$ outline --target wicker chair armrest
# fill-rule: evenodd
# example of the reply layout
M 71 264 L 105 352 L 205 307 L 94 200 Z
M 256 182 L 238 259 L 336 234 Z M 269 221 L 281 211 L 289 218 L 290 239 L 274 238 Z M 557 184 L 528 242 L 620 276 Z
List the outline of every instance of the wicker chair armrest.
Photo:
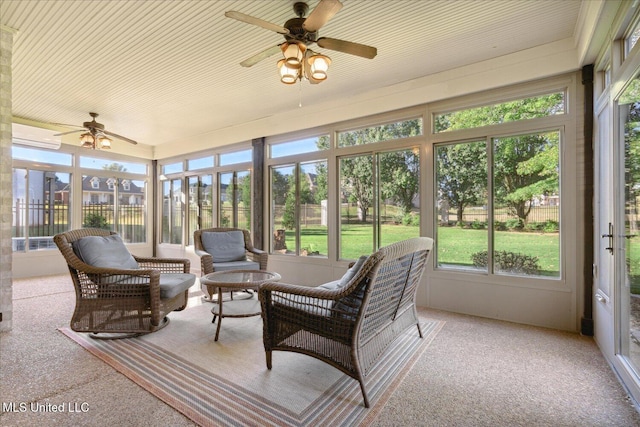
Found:
M 214 271 L 213 264 L 213 257 L 207 252 L 203 250 L 196 249 L 195 254 L 200 257 L 201 263 L 201 275 L 212 273 Z
M 247 257 L 252 261 L 260 263 L 260 270 L 266 270 L 268 261 L 268 253 L 262 250 L 254 248 L 247 248 Z
M 134 255 L 134 257 L 138 263 L 141 269 L 149 269 L 158 270 L 164 273 L 190 273 L 190 262 L 188 259 L 176 258 L 166 258 L 144 257 L 139 257 Z
M 260 286 L 258 295 L 274 292 L 309 298 L 313 298 L 331 300 L 336 300 L 343 296 L 344 296 L 344 289 L 331 290 L 317 287 L 313 287 L 277 282 L 270 282 Z

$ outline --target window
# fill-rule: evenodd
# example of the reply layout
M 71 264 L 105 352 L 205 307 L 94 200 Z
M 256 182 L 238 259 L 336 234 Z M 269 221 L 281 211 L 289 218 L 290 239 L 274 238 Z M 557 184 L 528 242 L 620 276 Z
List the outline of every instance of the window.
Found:
M 435 149 L 437 201 L 437 266 L 442 267 L 457 267 L 497 274 L 560 277 L 559 207 L 560 203 L 560 167 L 559 150 L 561 135 L 560 130 L 490 138 L 490 156 L 486 140 L 439 145 Z
M 29 169 L 13 168 L 13 202 L 12 247 L 13 251 L 25 251 L 45 249 L 54 249 L 53 236 L 57 234 L 71 229 L 71 173 Z
M 328 253 L 327 199 L 327 161 L 316 161 L 271 167 L 272 233 L 272 252 L 293 255 L 326 257 Z
M 208 168 L 212 168 L 214 165 L 214 156 L 201 157 L 203 158 L 191 159 L 187 160 L 187 170 L 196 170 Z
M 227 172 L 218 174 L 219 188 L 218 194 L 220 195 L 219 204 L 220 209 L 218 222 L 220 227 L 229 227 L 251 229 L 251 200 L 252 196 L 251 189 L 251 175 L 249 171 L 239 171 Z
M 273 144 L 270 146 L 271 152 L 271 158 L 278 158 L 292 155 L 315 152 L 329 149 L 329 135 L 324 135 L 322 136 L 302 139 L 278 144 Z
M 71 154 L 50 150 L 45 150 L 32 148 L 28 148 L 14 145 L 12 147 L 12 157 L 13 159 L 47 163 L 48 164 L 53 164 L 61 166 L 72 166 L 73 157 Z
M 342 132 L 338 132 L 338 147 L 345 147 L 373 143 L 390 140 L 406 138 L 423 134 L 422 125 L 422 119 L 417 118 L 402 121 Z
M 163 198 L 161 243 L 182 244 L 182 226 L 183 198 L 181 178 L 175 179 L 162 181 L 162 192 Z
M 82 210 L 81 215 L 82 227 L 88 227 L 108 229 L 119 233 L 124 241 L 128 243 L 141 243 L 146 242 L 146 180 L 120 179 L 104 175 L 100 176 L 82 175 Z
M 383 246 L 406 239 L 419 236 L 420 232 L 419 187 L 419 150 L 416 148 L 387 152 L 363 154 L 355 156 L 343 157 L 339 159 L 340 205 L 340 259 L 355 259 L 361 255 L 370 253 Z
M 109 159 L 80 156 L 80 166 L 81 168 L 102 170 L 118 172 L 125 172 L 133 174 L 147 175 L 147 164 L 121 160 L 115 161 Z
M 526 98 L 508 102 L 444 113 L 434 114 L 434 133 L 465 129 L 476 128 L 491 125 L 556 115 L 565 114 L 565 97 L 564 92 L 557 92 L 551 94 Z
M 225 166 L 233 164 L 252 162 L 252 154 L 253 152 L 251 148 L 247 150 L 237 151 L 233 152 L 220 154 L 220 166 Z
M 187 232 L 189 245 L 193 245 L 193 235 L 195 230 L 209 228 L 213 227 L 213 198 L 212 175 L 208 174 L 188 177 L 189 198 L 188 215 L 188 230 Z

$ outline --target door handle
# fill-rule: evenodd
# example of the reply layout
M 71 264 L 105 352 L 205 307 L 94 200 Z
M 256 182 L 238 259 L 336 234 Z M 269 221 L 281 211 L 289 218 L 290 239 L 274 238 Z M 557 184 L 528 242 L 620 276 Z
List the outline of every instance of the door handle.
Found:
M 610 252 L 609 253 L 613 255 L 614 236 L 613 231 L 613 225 L 610 221 L 608 226 L 609 230 L 609 234 L 602 234 L 601 237 L 604 238 L 608 238 L 608 246 L 604 249 Z

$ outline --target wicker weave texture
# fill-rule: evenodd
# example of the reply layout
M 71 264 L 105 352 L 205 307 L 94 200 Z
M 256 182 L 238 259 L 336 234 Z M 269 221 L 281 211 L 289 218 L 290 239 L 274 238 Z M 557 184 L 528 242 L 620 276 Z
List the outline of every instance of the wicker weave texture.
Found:
M 87 264 L 78 258 L 72 247 L 73 242 L 87 236 L 106 236 L 117 234 L 107 230 L 87 228 L 65 232 L 54 236 L 54 241 L 67 262 L 76 293 L 76 302 L 70 325 L 71 329 L 79 332 L 131 334 L 139 334 L 152 332 L 162 327 L 165 316 L 171 311 L 185 309 L 187 300 L 188 290 L 172 298 L 161 299 L 159 284 L 160 273 L 190 273 L 190 261 L 185 259 L 150 258 L 134 257 L 139 265 L 139 269 L 127 270 L 95 267 Z
M 268 368 L 271 368 L 272 350 L 299 352 L 317 358 L 337 368 L 359 381 L 363 395 L 365 406 L 369 407 L 364 380 L 370 369 L 396 337 L 412 324 L 417 327 L 419 336 L 422 337 L 415 304 L 416 293 L 433 246 L 432 238 L 421 237 L 406 240 L 384 247 L 370 255 L 356 275 L 342 288 L 332 290 L 282 283 L 267 283 L 259 289 L 263 320 L 263 338 Z

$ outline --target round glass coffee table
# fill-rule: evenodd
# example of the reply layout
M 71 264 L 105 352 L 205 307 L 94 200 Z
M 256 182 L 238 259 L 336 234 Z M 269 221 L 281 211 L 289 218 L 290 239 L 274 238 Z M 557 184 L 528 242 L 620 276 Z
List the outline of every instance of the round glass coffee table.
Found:
M 277 273 L 260 270 L 229 270 L 210 273 L 203 276 L 200 280 L 207 288 L 209 294 L 212 296 L 214 288 L 217 288 L 218 294 L 217 302 L 212 309 L 213 318 L 212 323 L 218 320 L 215 337 L 215 341 L 218 341 L 222 318 L 227 317 L 247 317 L 261 315 L 261 308 L 257 296 L 253 296 L 249 299 L 241 299 L 235 300 L 232 298 L 224 301 L 222 296 L 223 292 L 229 292 L 247 290 L 257 290 L 263 284 L 269 282 L 278 282 L 282 277 Z

